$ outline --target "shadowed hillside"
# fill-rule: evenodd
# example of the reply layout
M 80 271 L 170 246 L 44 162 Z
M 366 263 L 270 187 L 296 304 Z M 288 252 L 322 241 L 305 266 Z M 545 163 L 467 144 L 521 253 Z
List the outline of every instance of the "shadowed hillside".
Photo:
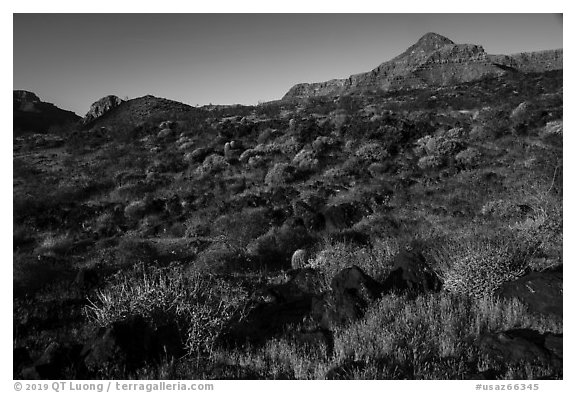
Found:
M 547 63 L 541 56 L 512 56 L 509 65 L 497 66 L 479 46 L 458 44 L 430 33 L 412 47 L 371 74 L 351 78 L 355 88 L 347 89 L 347 83 L 293 88 L 294 98 L 251 106 L 208 106 L 200 109 L 151 95 L 124 101 L 110 95 L 94 104 L 87 117 L 66 135 L 16 135 L 13 155 L 14 379 L 563 379 L 563 70 L 540 70 L 533 62 Z M 523 64 L 523 71 L 509 71 L 511 60 Z

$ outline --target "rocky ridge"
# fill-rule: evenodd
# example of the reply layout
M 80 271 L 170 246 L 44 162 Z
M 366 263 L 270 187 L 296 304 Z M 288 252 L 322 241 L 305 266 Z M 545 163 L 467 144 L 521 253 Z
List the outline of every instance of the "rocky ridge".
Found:
M 374 90 L 378 89 L 389 90 L 420 88 L 431 86 L 444 86 L 477 80 L 488 77 L 500 76 L 509 71 L 534 72 L 562 69 L 563 49 L 509 55 L 488 55 L 482 46 L 470 44 L 457 44 L 447 38 L 435 33 L 427 33 L 404 52 L 391 60 L 381 64 L 370 72 L 355 74 L 346 79 L 333 79 L 325 82 L 313 83 L 301 83 L 293 86 L 282 99 L 288 99 L 348 93 L 353 91 Z

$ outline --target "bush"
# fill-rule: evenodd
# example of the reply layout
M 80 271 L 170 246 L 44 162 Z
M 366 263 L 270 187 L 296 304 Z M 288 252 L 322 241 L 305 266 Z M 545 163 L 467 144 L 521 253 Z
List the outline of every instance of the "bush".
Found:
M 319 162 L 314 151 L 303 149 L 293 158 L 292 163 L 300 169 L 303 170 L 309 171 L 317 169 L 319 165 Z
M 231 242 L 226 237 L 221 236 L 211 243 L 206 249 L 199 253 L 196 259 L 190 269 L 203 274 L 230 274 L 234 272 L 240 272 L 245 271 L 253 267 L 245 254 L 244 249 L 239 247 Z
M 355 265 L 361 268 L 365 273 L 378 280 L 383 280 L 391 270 L 393 263 L 393 259 L 398 251 L 398 243 L 392 239 L 379 239 L 373 243 L 373 247 L 367 247 L 337 242 L 326 241 L 310 263 L 311 267 L 318 269 L 323 273 L 328 285 L 336 274 L 344 269 Z
M 281 186 L 292 181 L 295 177 L 296 169 L 295 167 L 289 164 L 285 163 L 277 163 L 270 169 L 266 175 L 265 179 L 265 183 L 271 186 Z
M 441 268 L 439 273 L 443 280 L 443 288 L 450 292 L 470 295 L 480 297 L 491 294 L 503 283 L 517 278 L 524 273 L 528 265 L 526 250 L 520 250 L 513 240 L 474 239 L 461 241 L 449 241 L 442 247 L 433 251 L 432 255 Z
M 63 256 L 67 254 L 73 246 L 74 242 L 73 238 L 67 234 L 56 235 L 54 234 L 50 234 L 46 237 L 45 237 L 39 246 L 35 251 L 38 255 L 54 257 L 59 256 Z
M 134 316 L 141 316 L 153 324 L 161 326 L 170 321 L 175 321 L 186 334 L 185 341 L 189 355 L 210 353 L 231 317 L 242 307 L 247 297 L 243 289 L 212 277 L 195 274 L 191 275 L 172 267 L 163 269 L 154 267 L 144 267 L 140 265 L 127 274 L 121 274 L 106 288 L 98 292 L 85 309 L 86 313 L 95 324 L 105 327 L 115 322 Z
M 463 166 L 468 168 L 473 167 L 477 165 L 480 159 L 480 153 L 477 149 L 473 148 L 469 148 L 464 150 L 457 154 L 455 158 L 457 163 Z
M 124 213 L 126 217 L 130 220 L 134 220 L 135 221 L 141 219 L 145 215 L 147 208 L 146 202 L 142 200 L 137 201 L 133 201 L 125 208 Z
M 359 147 L 355 153 L 355 155 L 361 159 L 369 162 L 378 161 L 382 161 L 386 159 L 389 155 L 385 147 L 379 143 L 375 142 L 371 142 L 363 144 Z
M 421 157 L 418 161 L 418 167 L 424 170 L 431 169 L 438 169 L 442 167 L 444 163 L 441 157 L 436 155 L 429 155 L 427 156 Z
M 223 156 L 215 154 L 207 156 L 206 158 L 201 166 L 196 170 L 197 174 L 202 175 L 213 174 L 218 172 L 222 172 L 222 171 L 230 166 Z

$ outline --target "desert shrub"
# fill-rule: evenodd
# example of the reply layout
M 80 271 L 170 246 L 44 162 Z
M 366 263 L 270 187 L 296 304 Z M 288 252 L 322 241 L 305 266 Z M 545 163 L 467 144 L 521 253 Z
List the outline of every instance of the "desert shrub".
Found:
M 275 130 L 271 129 L 272 128 L 268 128 L 264 130 L 258 135 L 257 142 L 259 144 L 263 144 L 269 141 L 272 137 Z
M 102 236 L 111 236 L 119 232 L 120 228 L 121 221 L 118 216 L 112 212 L 104 212 L 97 217 L 92 227 L 92 231 Z
M 86 313 L 93 322 L 100 326 L 108 326 L 112 323 L 133 316 L 141 316 L 153 324 L 161 326 L 169 322 L 176 322 L 182 331 L 189 356 L 210 353 L 231 317 L 243 306 L 247 295 L 242 288 L 212 277 L 195 274 L 185 274 L 180 269 L 136 266 L 132 271 L 119 275 L 105 288 L 99 291 L 86 308 Z
M 311 267 L 315 268 L 323 272 L 328 286 L 334 276 L 343 269 L 356 265 L 369 275 L 378 280 L 383 280 L 391 270 L 393 263 L 393 259 L 398 251 L 398 244 L 394 239 L 386 238 L 382 238 L 374 241 L 372 247 L 354 245 L 326 240 L 320 247 L 314 258 L 310 261 Z
M 239 247 L 244 247 L 251 241 L 265 233 L 270 228 L 270 217 L 268 208 L 262 207 L 246 208 L 241 211 L 236 213 L 232 213 L 220 216 L 211 223 L 212 233 L 218 236 L 224 236 Z
M 229 167 L 229 164 L 223 156 L 215 154 L 212 154 L 205 158 L 205 159 L 201 166 L 197 168 L 196 173 L 200 175 L 215 174 L 213 173 L 221 172 L 225 169 Z
M 282 268 L 288 266 L 293 253 L 298 249 L 302 248 L 306 249 L 312 245 L 315 239 L 307 231 L 304 226 L 293 227 L 285 224 L 280 227 L 272 227 L 267 232 L 250 243 L 247 247 L 247 253 L 259 266 L 269 268 Z
M 522 210 L 519 204 L 516 203 L 509 200 L 499 199 L 490 201 L 483 205 L 481 210 L 481 214 L 485 216 L 503 219 L 508 219 L 521 216 L 522 214 Z
M 372 177 L 377 179 L 382 177 L 383 176 L 388 172 L 391 167 L 388 163 L 374 162 L 368 166 L 368 171 Z
M 200 252 L 190 269 L 204 274 L 229 274 L 233 272 L 245 271 L 253 267 L 245 254 L 244 249 L 239 247 L 232 241 L 223 236 L 219 236 L 204 250 Z
M 439 273 L 443 280 L 443 288 L 450 292 L 470 295 L 478 297 L 492 294 L 502 283 L 518 278 L 524 273 L 528 265 L 528 250 L 521 249 L 512 238 L 504 237 L 496 240 L 479 238 L 471 240 L 449 241 L 432 251 L 433 257 L 440 267 Z
M 289 137 L 280 142 L 278 146 L 283 155 L 292 156 L 296 154 L 302 149 L 303 145 L 302 143 L 298 141 L 295 137 Z
M 321 154 L 327 149 L 335 145 L 337 143 L 336 142 L 333 138 L 325 136 L 319 136 L 312 142 L 312 146 L 313 150 L 319 154 Z
M 175 152 L 169 151 L 171 152 L 164 152 L 148 166 L 146 170 L 148 172 L 167 173 L 171 173 L 180 172 L 187 168 L 182 155 Z
M 314 170 L 318 168 L 319 162 L 314 151 L 303 149 L 297 153 L 293 159 L 291 163 L 300 169 L 309 171 Z
M 358 370 L 359 376 L 377 379 L 389 378 L 426 379 L 457 379 L 475 369 L 483 370 L 493 367 L 497 368 L 508 365 L 498 364 L 498 360 L 488 358 L 479 353 L 474 344 L 474 340 L 482 333 L 518 328 L 534 329 L 539 331 L 562 332 L 562 325 L 556 321 L 531 314 L 524 305 L 517 300 L 503 300 L 493 297 L 474 298 L 463 296 L 452 296 L 444 292 L 420 297 L 408 303 L 405 298 L 393 295 L 385 297 L 368 310 L 364 318 L 343 329 L 335 331 L 333 363 L 340 364 L 350 359 L 365 359 L 367 364 L 377 364 L 378 359 L 387 359 L 387 367 L 382 370 L 367 367 Z M 520 379 L 547 375 L 548 370 L 537 369 L 527 365 L 525 369 L 519 370 L 517 375 L 510 377 Z
M 504 108 L 485 108 L 480 111 L 476 119 L 476 124 L 482 127 L 482 135 L 486 138 L 497 139 L 510 132 L 511 122 L 506 109 Z
M 281 186 L 292 181 L 295 175 L 296 169 L 295 167 L 289 164 L 285 163 L 277 163 L 270 169 L 266 175 L 265 179 L 265 183 L 271 186 Z
M 444 163 L 441 157 L 437 155 L 426 155 L 428 156 L 421 157 L 418 161 L 418 167 L 424 170 L 431 169 L 437 169 L 441 168 L 444 164 Z
M 143 200 L 137 200 L 139 201 L 134 201 L 128 204 L 124 209 L 124 213 L 127 219 L 132 220 L 138 220 L 142 218 L 145 214 L 147 210 L 147 203 Z
M 349 120 L 348 113 L 348 109 L 351 112 L 355 112 L 358 108 L 346 104 L 350 102 L 346 96 L 342 96 L 338 105 L 341 109 L 336 110 L 330 113 L 329 116 L 331 124 L 337 129 L 340 129 Z
M 382 161 L 388 157 L 388 153 L 385 147 L 379 143 L 375 142 L 363 143 L 356 151 L 355 155 L 361 159 L 368 162 L 377 161 Z
M 557 258 L 561 258 L 562 252 L 563 228 L 563 220 L 561 204 L 554 200 L 548 196 L 543 196 L 544 200 L 534 200 L 531 205 L 531 212 L 526 218 L 511 225 L 510 228 L 515 235 L 521 245 L 525 248 L 531 250 L 534 254 L 539 253 L 548 256 L 553 256 Z
M 42 241 L 36 249 L 35 253 L 39 255 L 53 257 L 66 255 L 74 245 L 74 240 L 71 235 L 67 234 L 48 234 Z
M 471 128 L 471 129 L 469 133 L 469 138 L 473 140 L 476 140 L 480 141 L 488 139 L 492 135 L 490 131 L 487 127 L 477 124 Z
M 557 135 L 562 136 L 563 134 L 563 120 L 555 120 L 557 121 L 553 121 L 546 123 L 546 125 L 542 128 L 541 135 L 544 137 L 552 135 Z
M 477 149 L 473 148 L 469 148 L 458 153 L 455 157 L 457 163 L 465 167 L 473 167 L 477 165 L 481 157 L 480 153 Z

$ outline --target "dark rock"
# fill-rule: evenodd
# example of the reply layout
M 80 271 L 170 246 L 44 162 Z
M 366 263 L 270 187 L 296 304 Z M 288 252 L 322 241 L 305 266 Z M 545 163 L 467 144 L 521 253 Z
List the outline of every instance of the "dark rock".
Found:
M 327 206 L 323 213 L 326 229 L 329 231 L 335 231 L 345 229 L 350 227 L 362 219 L 365 215 L 371 213 L 366 209 L 358 204 L 348 203 L 341 203 L 343 204 Z
M 522 363 L 534 363 L 553 366 L 554 369 L 562 366 L 562 358 L 558 356 L 558 347 L 562 348 L 562 335 L 542 334 L 536 331 L 528 329 L 514 329 L 506 331 L 484 334 L 478 338 L 477 343 L 478 347 L 485 353 L 507 365 Z
M 234 321 L 230 326 L 226 341 L 230 342 L 241 343 L 248 341 L 254 344 L 258 344 L 275 335 L 282 332 L 287 325 L 301 323 L 311 310 L 313 299 L 319 295 L 323 288 L 323 279 L 321 273 L 309 268 L 289 271 L 287 281 L 267 287 L 257 293 L 257 300 L 252 304 L 252 308 L 244 318 Z
M 135 316 L 125 320 L 116 322 L 108 327 L 101 328 L 92 339 L 84 347 L 81 354 L 88 369 L 95 371 L 110 367 L 121 369 L 132 370 L 150 361 L 156 361 L 165 356 L 180 356 L 184 350 L 180 332 L 175 324 L 169 322 L 162 326 L 153 327 L 142 316 Z
M 536 312 L 544 314 L 549 314 L 562 317 L 563 313 L 563 273 L 561 268 L 553 270 L 549 270 L 540 272 L 532 272 L 516 280 L 504 283 L 495 293 L 504 298 L 517 298 L 527 305 L 530 310 Z
M 393 269 L 387 278 L 383 283 L 386 293 L 394 292 L 403 293 L 413 296 L 426 292 L 438 292 L 441 288 L 441 282 L 436 273 L 431 269 L 423 255 L 419 251 L 403 250 L 395 257 Z
M 84 293 L 98 285 L 100 280 L 99 273 L 99 269 L 95 268 L 85 268 L 80 269 L 77 274 L 74 280 L 73 284 L 76 290 L 80 293 Z
M 13 348 L 13 378 L 18 379 L 21 372 L 24 367 L 32 363 L 29 352 L 26 348 L 21 347 Z
M 271 303 L 256 303 L 244 318 L 235 321 L 231 323 L 223 340 L 227 344 L 232 345 L 243 344 L 248 342 L 254 345 L 262 345 L 267 339 L 283 332 L 287 325 L 295 325 L 303 322 L 304 318 L 311 312 L 311 297 L 302 297 L 302 298 L 285 302 L 281 302 L 275 301 Z
M 312 315 L 322 328 L 327 329 L 346 324 L 356 320 L 363 316 L 368 305 L 372 303 L 379 298 L 382 293 L 382 288 L 380 284 L 367 275 L 358 266 L 354 266 L 343 270 L 334 277 L 331 283 L 331 291 L 322 298 L 316 298 L 312 299 Z
M 41 356 L 31 367 L 25 368 L 22 371 L 22 377 L 25 379 L 60 379 L 64 378 L 64 369 L 66 365 L 66 361 L 67 353 L 64 347 L 57 342 L 50 343 Z
M 318 295 L 322 292 L 324 279 L 321 273 L 316 270 L 309 268 L 299 269 L 288 272 L 290 276 L 289 280 L 285 283 L 269 287 L 267 291 L 272 294 L 280 301 L 291 301 L 303 298 L 309 298 L 312 296 Z

